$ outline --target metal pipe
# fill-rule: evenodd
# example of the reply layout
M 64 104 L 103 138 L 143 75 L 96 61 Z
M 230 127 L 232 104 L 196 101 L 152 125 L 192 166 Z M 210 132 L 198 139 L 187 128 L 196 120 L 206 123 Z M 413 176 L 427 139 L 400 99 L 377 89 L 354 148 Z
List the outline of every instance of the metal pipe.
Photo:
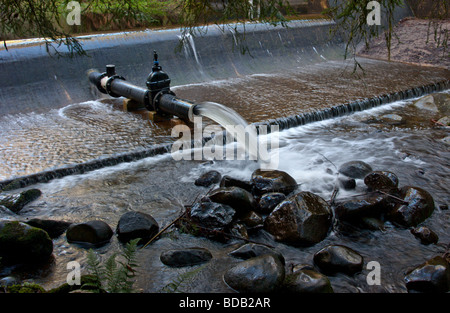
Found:
M 115 69 L 114 65 L 107 65 L 107 70 L 104 74 L 94 70 L 88 72 L 89 81 L 97 87 L 100 92 L 107 94 L 113 97 L 118 97 L 122 96 L 126 98 L 131 99 L 145 106 L 148 110 L 157 112 L 163 115 L 167 114 L 176 116 L 183 119 L 193 122 L 195 103 L 185 100 L 177 98 L 175 94 L 170 89 L 167 83 L 168 75 L 162 72 L 160 67 L 155 67 L 147 82 L 149 89 L 142 88 L 134 85 L 126 81 L 125 78 L 115 74 Z M 158 81 L 155 77 L 161 77 L 166 85 L 164 88 L 160 88 Z

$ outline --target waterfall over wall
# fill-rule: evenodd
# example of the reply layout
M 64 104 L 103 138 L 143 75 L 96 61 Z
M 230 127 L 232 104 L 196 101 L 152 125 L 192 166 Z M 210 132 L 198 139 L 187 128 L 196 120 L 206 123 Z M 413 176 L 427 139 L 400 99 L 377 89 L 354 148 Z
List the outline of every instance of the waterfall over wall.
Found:
M 181 35 L 179 30 L 144 31 L 86 36 L 79 37 L 88 55 L 69 58 L 65 47 L 55 48 L 64 56 L 49 55 L 43 43 L 9 45 L 8 51 L 0 48 L 0 113 L 7 114 L 33 111 L 45 112 L 46 110 L 93 99 L 86 75 L 87 69 L 96 68 L 102 71 L 106 64 L 115 64 L 118 74 L 123 76 L 130 82 L 139 86 L 145 86 L 146 78 L 151 71 L 153 50 L 157 50 L 163 70 L 167 72 L 173 81 L 171 86 L 234 77 L 248 74 L 268 72 L 279 69 L 322 61 L 326 58 L 338 58 L 342 56 L 342 44 L 339 38 L 330 38 L 329 31 L 334 22 L 327 20 L 305 20 L 289 22 L 288 27 L 259 24 L 245 24 L 246 37 L 245 44 L 249 51 L 243 55 L 240 50 L 233 29 L 225 27 L 223 32 L 216 26 L 209 26 L 205 35 L 188 38 L 183 49 L 178 49 Z

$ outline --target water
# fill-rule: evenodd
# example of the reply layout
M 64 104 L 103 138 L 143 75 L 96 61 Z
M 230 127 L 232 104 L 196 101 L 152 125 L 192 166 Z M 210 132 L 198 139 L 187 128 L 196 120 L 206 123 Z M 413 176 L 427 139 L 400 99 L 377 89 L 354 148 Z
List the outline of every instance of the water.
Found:
M 424 224 L 434 230 L 438 235 L 442 244 L 448 243 L 450 239 L 449 225 L 450 211 L 440 209 L 439 205 L 449 203 L 448 185 L 450 174 L 448 144 L 441 140 L 449 135 L 447 129 L 436 127 L 429 120 L 436 117 L 434 112 L 420 112 L 412 105 L 412 101 L 402 101 L 345 117 L 333 119 L 290 129 L 280 133 L 280 168 L 293 176 L 300 185 L 299 190 L 314 191 L 329 201 L 336 178 L 335 167 L 349 160 L 358 159 L 368 163 L 378 170 L 391 170 L 399 176 L 400 185 L 414 185 L 427 189 L 433 196 L 437 205 L 435 212 Z M 212 169 L 237 178 L 248 179 L 258 165 L 250 161 L 174 161 L 169 153 L 94 171 L 83 175 L 74 175 L 33 186 L 42 190 L 43 194 L 38 200 L 27 206 L 19 216 L 2 216 L 11 219 L 47 218 L 80 222 L 92 219 L 102 219 L 114 228 L 123 213 L 133 210 L 149 213 L 156 219 L 162 228 L 182 213 L 185 205 L 191 204 L 197 196 L 206 193 L 207 189 L 195 186 L 193 182 L 201 174 Z M 345 275 L 330 276 L 335 292 L 407 292 L 403 282 L 403 273 L 408 269 L 445 250 L 441 245 L 424 246 L 410 234 L 408 229 L 400 229 L 388 223 L 385 231 L 375 231 L 335 228 L 323 242 L 308 248 L 296 248 L 275 242 L 265 231 L 254 234 L 252 239 L 273 245 L 285 256 L 287 263 L 303 263 L 312 264 L 312 255 L 326 244 L 344 244 L 361 253 L 367 262 L 373 260 L 381 264 L 382 286 L 368 286 L 365 280 L 366 270 L 352 278 Z M 159 260 L 160 253 L 167 249 L 194 246 L 205 247 L 213 253 L 213 260 L 179 290 L 189 292 L 231 292 L 222 281 L 223 272 L 238 261 L 227 254 L 243 243 L 236 241 L 222 244 L 199 237 L 193 237 L 179 232 L 172 228 L 164 236 L 138 253 L 139 275 L 135 287 L 146 292 L 158 292 L 166 285 L 193 268 L 175 269 L 166 267 Z M 67 261 L 78 260 L 85 271 L 87 250 L 72 244 L 67 244 L 64 235 L 54 241 L 55 260 L 50 267 L 22 274 L 21 278 L 40 282 L 46 288 L 54 287 L 65 282 Z M 109 244 L 96 250 L 103 260 L 123 247 L 114 236 Z M 397 125 L 380 121 L 384 114 L 399 114 L 405 122 Z M 340 191 L 337 199 L 352 196 L 351 192 Z M 21 275 L 12 269 L 0 275 Z M 361 193 L 362 181 L 357 180 L 358 188 L 353 193 Z
M 411 99 L 344 116 L 288 129 L 278 133 L 279 148 L 269 151 L 279 157 L 278 168 L 287 172 L 298 182 L 300 190 L 312 191 L 329 201 L 336 183 L 336 167 L 349 160 L 359 160 L 369 163 L 376 170 L 390 170 L 399 176 L 400 184 L 422 187 L 431 193 L 437 205 L 435 213 L 423 223 L 437 233 L 440 239 L 440 245 L 424 246 L 406 230 L 387 223 L 385 232 L 335 226 L 325 240 L 311 247 L 297 248 L 276 242 L 264 231 L 253 234 L 251 239 L 275 246 L 285 257 L 287 263 L 312 263 L 313 254 L 327 244 L 343 244 L 361 253 L 367 262 L 378 261 L 381 265 L 381 286 L 368 286 L 366 282 L 367 269 L 353 277 L 339 275 L 329 277 L 335 292 L 406 292 L 402 277 L 405 271 L 444 251 L 444 245 L 450 241 L 450 211 L 439 208 L 450 203 L 448 189 L 450 173 L 449 167 L 448 129 L 436 126 L 431 120 L 441 118 L 443 113 L 416 109 Z M 247 180 L 259 164 L 250 160 L 188 160 L 174 161 L 170 153 L 98 169 L 82 175 L 72 175 L 33 185 L 42 191 L 42 196 L 27 206 L 17 215 L 0 212 L 0 218 L 18 220 L 38 218 L 81 222 L 100 218 L 114 229 L 121 215 L 132 210 L 151 214 L 162 228 L 181 214 L 197 197 L 205 194 L 208 190 L 194 185 L 195 179 L 208 170 L 219 170 L 221 174 Z M 222 119 L 230 114 L 218 104 L 202 104 L 199 108 L 202 115 L 218 123 L 228 125 L 266 120 L 322 109 L 376 94 L 392 92 L 392 85 L 400 90 L 435 80 L 449 79 L 448 72 L 366 60 L 367 74 L 364 87 L 359 84 L 360 80 L 344 74 L 348 65 L 332 61 L 289 72 L 253 75 L 236 79 L 209 82 L 201 85 L 185 85 L 173 89 L 177 95 L 200 103 L 208 100 L 224 104 L 238 112 L 231 121 Z M 155 144 L 172 142 L 170 122 L 159 124 L 150 123 L 133 114 L 122 112 L 120 102 L 102 100 L 75 104 L 52 110 L 45 114 L 31 113 L 5 116 L 0 119 L 1 171 L 3 178 L 29 174 L 42 170 L 150 148 Z M 179 290 L 189 292 L 231 292 L 222 279 L 223 273 L 238 261 L 227 254 L 243 243 L 235 240 L 224 244 L 188 235 L 171 228 L 162 237 L 138 253 L 139 275 L 134 287 L 145 292 L 157 292 L 192 268 L 168 268 L 161 263 L 159 258 L 162 251 L 173 248 L 200 246 L 210 250 L 214 258 Z M 63 235 L 54 240 L 54 261 L 47 267 L 26 271 L 14 268 L 3 268 L 0 276 L 10 275 L 40 283 L 48 289 L 66 282 L 67 262 L 77 260 L 86 271 L 86 249 L 67 242 Z M 110 243 L 96 250 L 103 260 L 124 248 L 114 235 Z M 340 190 L 337 199 L 345 199 L 363 191 L 363 182 L 357 179 L 357 189 L 353 192 Z M 400 124 L 383 120 L 385 114 L 398 114 L 404 119 Z M 277 134 L 267 134 L 260 139 L 268 141 Z M 441 93 L 444 104 L 448 100 L 448 93 Z M 380 78 L 379 71 L 387 72 Z
M 155 145 L 172 143 L 171 130 L 173 126 L 170 122 L 160 123 L 153 123 L 143 120 L 139 115 L 122 112 L 122 99 L 103 99 L 99 101 L 92 101 L 72 104 L 61 108 L 56 107 L 43 113 L 34 112 L 2 115 L 0 122 L 0 181 L 34 174 L 44 171 L 76 166 L 92 160 L 100 161 L 125 154 L 146 152 Z M 352 62 L 331 61 L 275 72 L 255 74 L 231 79 L 210 81 L 200 84 L 188 84 L 172 88 L 178 97 L 191 100 L 197 103 L 210 102 L 220 103 L 232 109 L 245 118 L 247 122 L 252 123 L 296 115 L 302 113 L 309 114 L 345 103 L 419 86 L 450 78 L 448 71 L 440 69 L 435 69 L 363 59 L 359 59 L 365 70 L 364 76 L 352 74 Z M 206 118 L 204 124 L 209 124 Z
M 196 106 L 195 111 L 195 115 L 209 118 L 225 128 L 227 131 L 227 136 L 229 135 L 233 138 L 235 137 L 237 141 L 245 150 L 248 154 L 250 160 L 260 160 L 259 155 L 256 127 L 250 127 L 246 120 L 235 111 L 227 107 L 217 103 L 211 102 L 205 102 Z

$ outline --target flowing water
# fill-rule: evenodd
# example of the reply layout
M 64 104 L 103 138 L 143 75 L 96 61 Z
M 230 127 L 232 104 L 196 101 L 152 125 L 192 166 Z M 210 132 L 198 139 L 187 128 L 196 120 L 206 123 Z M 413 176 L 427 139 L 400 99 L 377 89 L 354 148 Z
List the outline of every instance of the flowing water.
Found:
M 413 105 L 414 100 L 403 100 L 351 115 L 291 128 L 278 133 L 279 147 L 269 152 L 279 157 L 278 167 L 293 176 L 302 190 L 313 191 L 329 201 L 336 182 L 336 166 L 351 160 L 361 160 L 371 164 L 375 170 L 389 170 L 397 174 L 401 185 L 414 185 L 428 190 L 434 198 L 437 207 L 433 215 L 423 223 L 438 234 L 441 244 L 424 246 L 409 231 L 387 223 L 384 232 L 335 227 L 325 240 L 311 247 L 297 248 L 275 242 L 268 233 L 261 231 L 252 235 L 252 239 L 272 245 L 284 255 L 287 263 L 312 263 L 313 254 L 327 244 L 343 244 L 361 253 L 367 262 L 378 261 L 381 265 L 381 286 L 369 286 L 366 282 L 367 269 L 353 277 L 339 275 L 329 277 L 335 292 L 407 292 L 402 279 L 405 271 L 444 251 L 450 240 L 450 211 L 444 208 L 450 201 L 448 190 L 450 171 L 449 167 L 448 128 L 440 127 L 430 120 L 442 117 L 443 112 L 422 110 Z M 22 220 L 40 218 L 81 222 L 99 218 L 114 228 L 123 213 L 133 210 L 151 214 L 162 228 L 182 213 L 185 206 L 207 192 L 206 188 L 195 186 L 194 181 L 204 172 L 213 169 L 236 178 L 248 180 L 259 164 L 248 160 L 186 160 L 175 161 L 169 153 L 95 170 L 83 175 L 73 175 L 34 185 L 42 191 L 42 197 L 26 206 L 18 215 L 0 211 L 0 218 Z M 0 174 L 3 179 L 37 172 L 43 169 L 61 166 L 132 150 L 145 149 L 157 143 L 174 142 L 170 135 L 170 125 L 149 123 L 138 116 L 120 111 L 117 105 L 104 101 L 93 101 L 56 109 L 44 114 L 21 114 L 2 118 L 0 132 L 2 163 Z M 366 60 L 366 68 L 373 81 L 368 79 L 363 87 L 359 80 L 343 74 L 348 64 L 333 61 L 292 72 L 257 75 L 199 85 L 180 86 L 173 89 L 178 96 L 200 102 L 209 100 L 221 103 L 234 109 L 249 122 L 256 122 L 327 107 L 377 94 L 400 90 L 449 78 L 448 72 Z M 196 267 L 170 268 L 160 263 L 159 256 L 165 249 L 199 246 L 209 249 L 214 258 L 179 289 L 188 292 L 232 292 L 222 280 L 223 272 L 239 261 L 227 254 L 243 243 L 236 240 L 222 243 L 188 235 L 172 228 L 159 239 L 138 253 L 139 273 L 135 287 L 145 292 L 158 292 L 165 286 Z M 68 243 L 63 235 L 54 240 L 54 261 L 47 267 L 24 271 L 12 267 L 4 268 L 0 276 L 14 275 L 40 283 L 48 289 L 66 282 L 67 262 L 77 260 L 85 271 L 87 252 L 85 248 Z M 114 235 L 111 242 L 95 250 L 104 259 L 123 248 Z M 357 180 L 357 190 L 339 192 L 338 200 L 363 192 L 363 181 Z M 200 106 L 201 114 L 222 123 L 227 123 L 216 118 L 206 106 Z M 439 99 L 448 106 L 450 93 L 442 92 Z M 402 116 L 402 122 L 388 120 L 388 113 Z M 268 134 L 262 140 L 268 140 L 276 134 Z M 379 77 L 381 71 L 385 71 L 383 78 Z

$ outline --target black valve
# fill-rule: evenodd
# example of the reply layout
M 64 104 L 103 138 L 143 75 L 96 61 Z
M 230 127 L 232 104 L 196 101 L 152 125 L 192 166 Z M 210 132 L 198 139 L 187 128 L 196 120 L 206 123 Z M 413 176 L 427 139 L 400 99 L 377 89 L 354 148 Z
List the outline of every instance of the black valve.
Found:
M 157 105 L 158 99 L 161 94 L 167 93 L 171 93 L 170 88 L 170 83 L 171 81 L 168 75 L 164 72 L 159 64 L 158 57 L 156 51 L 154 51 L 152 72 L 148 76 L 146 84 L 151 93 L 151 100 L 152 107 L 147 109 L 154 111 L 158 111 Z

